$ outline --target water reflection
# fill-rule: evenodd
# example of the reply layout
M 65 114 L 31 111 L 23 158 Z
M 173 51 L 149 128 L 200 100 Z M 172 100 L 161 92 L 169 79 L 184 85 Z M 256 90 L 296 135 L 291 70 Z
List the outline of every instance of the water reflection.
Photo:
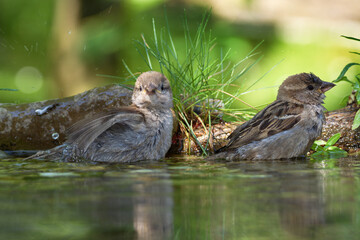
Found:
M 172 187 L 171 182 L 167 181 L 163 181 L 156 183 L 148 182 L 141 184 L 136 184 L 133 189 L 136 192 L 136 196 L 133 200 L 134 208 L 134 227 L 137 233 L 138 239 L 169 239 L 172 234 L 173 221 L 172 206 L 173 208 Z
M 0 161 L 0 239 L 27 239 L 30 235 L 37 239 L 238 239 L 356 239 L 360 232 L 359 226 L 360 212 L 360 178 L 359 159 L 349 159 L 320 162 L 305 160 L 258 162 L 207 163 L 200 159 L 171 161 L 138 165 L 97 165 L 42 162 L 24 162 L 20 160 Z
M 124 185 L 118 183 L 117 179 L 112 179 L 105 185 L 110 185 L 96 195 L 99 185 L 99 179 L 94 179 L 90 182 L 86 182 L 88 196 L 85 199 L 89 198 L 91 202 L 87 201 L 81 203 L 83 209 L 80 210 L 79 214 L 86 213 L 89 222 L 88 224 L 95 227 L 88 233 L 87 237 L 91 239 L 98 239 L 105 236 L 115 239 L 146 239 L 150 240 L 155 239 L 170 239 L 173 233 L 173 217 L 172 210 L 173 204 L 172 193 L 173 191 L 171 182 L 166 174 L 161 174 L 161 180 L 151 174 L 147 173 L 146 175 L 142 174 L 132 178 L 132 181 Z M 101 186 L 105 183 L 100 183 Z
M 288 180 L 282 181 L 279 189 L 279 213 L 282 226 L 288 231 L 296 235 L 299 235 L 305 237 L 314 237 L 314 230 L 325 224 L 325 181 L 324 182 L 325 176 L 317 173 L 308 173 L 306 174 L 291 176 L 281 176 Z

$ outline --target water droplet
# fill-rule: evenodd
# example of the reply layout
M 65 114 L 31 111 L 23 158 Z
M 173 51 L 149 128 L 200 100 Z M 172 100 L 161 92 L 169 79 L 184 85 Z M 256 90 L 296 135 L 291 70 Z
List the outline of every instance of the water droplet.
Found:
M 55 140 L 57 140 L 59 138 L 59 134 L 56 132 L 52 134 L 52 138 Z
M 71 35 L 71 30 L 70 31 L 69 29 L 68 34 Z

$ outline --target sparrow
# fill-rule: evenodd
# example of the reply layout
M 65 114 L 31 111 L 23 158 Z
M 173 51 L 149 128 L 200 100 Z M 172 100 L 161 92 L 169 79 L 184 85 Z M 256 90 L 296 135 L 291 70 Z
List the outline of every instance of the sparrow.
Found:
M 229 135 L 227 145 L 217 150 L 215 155 L 211 156 L 210 159 L 215 159 L 224 158 L 228 160 L 243 159 L 251 160 L 266 159 L 277 159 L 298 157 L 306 154 L 310 149 L 315 139 L 321 135 L 322 127 L 325 122 L 324 112 L 325 108 L 321 105 L 325 97 L 324 93 L 334 87 L 335 84 L 323 81 L 318 77 L 312 73 L 302 73 L 290 76 L 280 85 L 278 92 L 277 99 L 258 113 L 250 120 L 239 126 Z
M 143 73 L 137 78 L 132 96 L 132 105 L 94 115 L 94 116 L 80 121 L 76 123 L 69 129 L 66 141 L 62 145 L 46 151 L 39 152 L 29 158 L 44 158 L 49 159 L 60 158 L 65 161 L 75 161 L 88 160 L 96 162 L 133 162 L 141 160 L 156 160 L 164 158 L 171 145 L 171 141 L 173 124 L 173 115 L 171 109 L 173 105 L 172 92 L 169 81 L 163 74 L 153 71 Z

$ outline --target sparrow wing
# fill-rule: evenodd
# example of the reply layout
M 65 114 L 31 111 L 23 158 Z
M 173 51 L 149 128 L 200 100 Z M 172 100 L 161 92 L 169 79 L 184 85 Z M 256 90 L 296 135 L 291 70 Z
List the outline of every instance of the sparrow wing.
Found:
M 145 118 L 143 114 L 135 108 L 131 107 L 124 107 L 113 111 L 99 114 L 95 115 L 91 118 L 82 120 L 76 123 L 69 129 L 68 134 L 67 142 L 71 144 L 75 143 L 79 149 L 86 151 L 90 144 L 94 142 L 95 139 L 108 129 L 116 124 L 118 131 L 126 131 L 129 129 L 137 129 L 140 125 L 145 124 Z
M 300 121 L 303 110 L 303 105 L 300 105 L 279 100 L 275 101 L 259 112 L 250 120 L 246 122 L 237 128 L 229 137 L 229 141 L 225 148 L 226 149 L 232 149 L 240 147 L 254 141 L 258 141 L 281 132 L 290 129 L 296 125 Z

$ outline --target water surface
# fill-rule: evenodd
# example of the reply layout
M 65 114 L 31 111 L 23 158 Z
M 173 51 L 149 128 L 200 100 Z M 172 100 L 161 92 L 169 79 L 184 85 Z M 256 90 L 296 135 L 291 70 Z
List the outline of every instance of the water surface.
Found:
M 25 161 L 21 159 L 1 159 L 0 166 L 0 239 L 258 239 L 360 239 L 360 159 L 355 158 L 320 160 L 322 161 L 306 160 L 215 162 L 207 162 L 197 157 L 185 158 L 171 158 L 158 162 L 148 162 L 131 165 L 115 164 L 111 165 L 99 164 L 46 162 L 37 160 Z

